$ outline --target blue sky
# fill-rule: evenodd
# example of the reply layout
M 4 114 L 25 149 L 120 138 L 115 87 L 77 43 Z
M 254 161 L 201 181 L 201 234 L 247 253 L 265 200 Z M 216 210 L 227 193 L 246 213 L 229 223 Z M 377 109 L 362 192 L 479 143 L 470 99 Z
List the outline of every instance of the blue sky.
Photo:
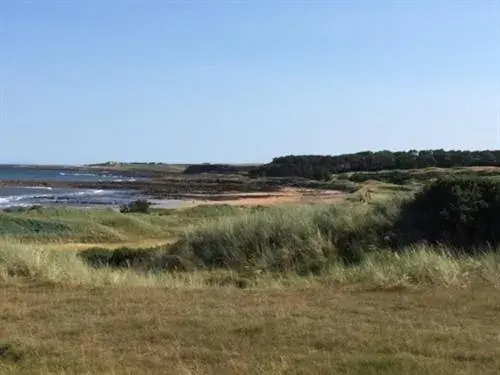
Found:
M 500 4 L 499 0 L 463 1 L 428 0 L 410 1 L 357 0 L 347 1 L 147 1 L 113 0 L 91 1 L 35 1 L 6 0 L 0 1 L 0 162 L 39 163 L 82 163 L 106 161 L 221 162 L 263 162 L 284 154 L 334 154 L 366 150 L 426 148 L 465 149 L 500 148 L 497 131 L 500 102 Z

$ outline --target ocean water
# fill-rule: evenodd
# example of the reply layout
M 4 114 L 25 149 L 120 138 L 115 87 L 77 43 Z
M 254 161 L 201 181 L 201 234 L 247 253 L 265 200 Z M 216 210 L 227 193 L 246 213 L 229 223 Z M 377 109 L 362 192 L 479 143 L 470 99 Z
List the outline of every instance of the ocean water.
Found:
M 0 179 L 9 180 L 20 180 L 24 181 L 35 180 L 60 181 L 81 182 L 115 181 L 134 181 L 148 178 L 132 177 L 127 177 L 112 173 L 100 172 L 91 173 L 85 172 L 79 172 L 49 169 L 46 170 L 42 169 L 27 168 L 12 166 L 0 166 Z
M 110 206 L 119 206 L 140 198 L 149 198 L 136 191 L 125 190 L 91 189 L 36 187 L 1 186 L 0 189 L 0 209 L 16 206 L 49 205 L 59 205 L 81 207 Z M 45 181 L 60 181 L 87 182 L 110 181 L 133 181 L 139 179 L 108 173 L 83 173 L 67 171 L 34 169 L 5 166 L 0 166 L 0 180 Z

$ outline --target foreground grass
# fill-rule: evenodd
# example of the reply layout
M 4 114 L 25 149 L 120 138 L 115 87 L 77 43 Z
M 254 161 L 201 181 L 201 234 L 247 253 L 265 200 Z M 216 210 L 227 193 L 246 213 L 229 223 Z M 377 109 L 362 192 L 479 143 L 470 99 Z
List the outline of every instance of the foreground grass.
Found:
M 181 211 L 165 210 L 148 215 L 124 215 L 116 212 L 34 211 L 1 214 L 0 223 L 5 237 L 0 246 L 0 289 L 2 298 L 0 340 L 0 374 L 394 374 L 495 374 L 500 372 L 500 333 L 497 322 L 500 303 L 500 262 L 498 251 L 479 252 L 473 257 L 452 255 L 449 249 L 418 245 L 400 253 L 376 248 L 397 211 L 390 205 L 379 208 L 368 205 L 323 206 L 313 205 L 271 209 L 227 207 L 195 208 Z M 91 267 L 73 242 L 61 251 L 64 241 L 75 242 L 83 232 L 89 243 L 99 237 L 82 226 L 96 223 L 124 233 L 122 242 L 146 238 L 138 222 L 156 227 L 159 233 L 174 233 L 180 239 L 175 245 L 156 248 L 159 257 L 179 254 L 186 260 L 205 264 L 188 272 L 161 272 L 156 269 Z M 61 241 L 46 241 L 48 224 L 53 225 Z M 74 237 L 58 230 L 58 225 L 74 228 Z M 351 264 L 347 255 L 356 255 L 360 255 Z M 106 248 L 115 246 L 110 236 Z
M 361 374 L 496 374 L 500 369 L 500 333 L 497 322 L 500 303 L 500 263 L 493 253 L 474 258 L 457 258 L 422 247 L 401 255 L 385 252 L 371 254 L 358 265 L 349 267 L 338 264 L 319 276 L 299 276 L 295 274 L 248 274 L 232 271 L 198 271 L 182 273 L 139 273 L 130 269 L 90 268 L 76 253 L 51 250 L 44 245 L 12 244 L 0 247 L 0 287 L 2 299 L 0 341 L 0 374 Z
M 444 289 L 377 291 L 351 291 L 321 286 L 248 290 L 214 288 L 178 290 L 159 288 L 106 288 L 58 287 L 10 284 L 2 286 L 2 308 L 0 315 L 3 322 L 0 338 L 0 374 L 334 374 L 497 374 L 500 368 L 500 349 L 497 317 L 500 303 L 498 291 L 486 287 L 479 289 Z

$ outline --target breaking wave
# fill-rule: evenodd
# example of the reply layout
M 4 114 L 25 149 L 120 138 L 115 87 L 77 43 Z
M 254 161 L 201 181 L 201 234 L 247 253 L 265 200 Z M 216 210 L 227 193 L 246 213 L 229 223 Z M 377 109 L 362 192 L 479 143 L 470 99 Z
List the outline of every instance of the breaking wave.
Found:
M 78 206 L 85 205 L 119 205 L 127 202 L 132 198 L 130 193 L 107 190 L 96 189 L 80 190 L 75 191 L 67 189 L 47 189 L 35 187 L 21 187 L 14 189 L 17 191 L 10 191 L 10 195 L 0 196 L 0 208 L 5 208 L 15 206 L 50 205 L 56 204 L 63 205 L 74 205 Z M 30 194 L 31 190 L 47 191 L 34 194 Z M 0 194 L 2 193 L 0 188 Z

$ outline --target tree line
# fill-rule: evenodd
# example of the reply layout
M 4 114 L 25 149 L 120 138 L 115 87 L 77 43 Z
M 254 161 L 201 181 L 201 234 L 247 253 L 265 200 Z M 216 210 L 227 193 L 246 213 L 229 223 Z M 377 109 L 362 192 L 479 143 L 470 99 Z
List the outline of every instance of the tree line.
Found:
M 349 172 L 372 171 L 391 170 L 400 169 L 404 170 L 434 167 L 444 168 L 476 166 L 500 166 L 500 150 L 468 151 L 435 149 L 437 150 L 420 150 L 398 151 L 394 152 L 386 150 L 374 152 L 366 151 L 356 153 L 336 155 L 290 155 L 275 158 L 269 163 L 253 169 L 248 173 L 253 177 L 302 177 L 320 180 L 330 178 L 332 174 Z

